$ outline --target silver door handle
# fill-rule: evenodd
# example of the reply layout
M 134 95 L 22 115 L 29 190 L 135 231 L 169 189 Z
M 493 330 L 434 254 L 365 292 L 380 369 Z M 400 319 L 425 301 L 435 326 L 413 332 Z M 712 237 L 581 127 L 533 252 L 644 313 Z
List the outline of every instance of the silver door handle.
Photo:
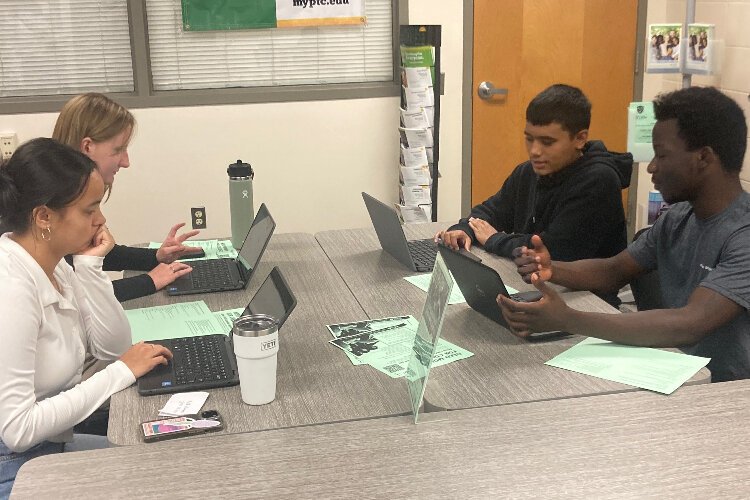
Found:
M 495 88 L 494 84 L 488 81 L 484 81 L 479 84 L 477 92 L 479 97 L 484 100 L 488 100 L 492 98 L 493 95 L 508 95 L 508 88 Z

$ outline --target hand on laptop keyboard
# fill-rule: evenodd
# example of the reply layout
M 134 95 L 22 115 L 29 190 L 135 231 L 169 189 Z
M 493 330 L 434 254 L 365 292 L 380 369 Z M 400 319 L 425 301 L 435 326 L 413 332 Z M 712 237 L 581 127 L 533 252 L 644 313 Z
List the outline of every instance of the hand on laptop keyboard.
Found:
M 154 283 L 156 290 L 159 290 L 173 282 L 178 278 L 192 272 L 192 267 L 185 263 L 181 262 L 175 262 L 170 264 L 165 264 L 163 263 L 158 265 L 148 273 Z
M 156 344 L 139 342 L 126 351 L 120 358 L 131 371 L 136 378 L 143 376 L 155 367 L 159 365 L 167 365 L 169 360 L 172 359 L 172 354 L 166 347 Z

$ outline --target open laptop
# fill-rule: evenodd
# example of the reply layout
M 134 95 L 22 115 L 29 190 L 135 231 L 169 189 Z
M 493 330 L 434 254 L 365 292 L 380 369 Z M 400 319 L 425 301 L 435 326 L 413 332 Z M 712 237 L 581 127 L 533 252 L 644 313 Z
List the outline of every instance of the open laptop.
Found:
M 432 271 L 437 251 L 437 245 L 432 239 L 416 240 L 407 241 L 396 210 L 362 191 L 362 196 L 381 245 L 382 249 L 413 271 L 424 272 Z
M 232 259 L 213 259 L 194 261 L 190 262 L 193 271 L 177 279 L 166 288 L 169 295 L 182 295 L 243 289 L 247 286 L 263 254 L 275 228 L 275 222 L 265 204 L 261 204 L 236 258 Z
M 509 327 L 496 301 L 497 295 L 503 295 L 519 302 L 533 302 L 541 299 L 542 294 L 536 290 L 514 294 L 509 293 L 498 273 L 493 269 L 445 246 L 440 245 L 439 251 L 452 274 L 466 301 L 471 308 L 493 321 L 508 329 Z M 557 338 L 570 335 L 565 332 L 557 331 L 537 332 L 531 334 L 529 339 L 538 340 Z
M 168 365 L 159 365 L 150 372 L 138 379 L 137 385 L 139 394 L 146 395 L 202 390 L 210 388 L 230 386 L 239 384 L 239 377 L 233 348 L 232 331 L 227 335 L 219 334 L 161 340 L 150 342 L 166 346 L 173 354 L 173 358 Z M 279 319 L 279 329 L 297 305 L 297 301 L 278 267 L 274 268 L 250 301 L 241 315 L 264 313 Z

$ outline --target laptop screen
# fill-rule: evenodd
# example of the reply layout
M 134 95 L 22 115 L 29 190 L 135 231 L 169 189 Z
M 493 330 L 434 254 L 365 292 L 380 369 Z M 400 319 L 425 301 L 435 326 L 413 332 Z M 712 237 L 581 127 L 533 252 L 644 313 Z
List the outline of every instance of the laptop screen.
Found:
M 278 267 L 274 267 L 269 275 L 255 294 L 242 314 L 266 314 L 276 318 L 279 322 L 280 328 L 296 306 L 297 302 L 295 297 Z
M 407 241 L 397 214 L 394 209 L 364 192 L 362 192 L 363 198 L 377 236 L 383 249 L 403 264 L 412 269 L 416 270 L 409 248 Z
M 249 281 L 250 272 L 256 268 L 275 228 L 275 222 L 264 204 L 262 204 L 257 213 L 252 225 L 240 250 L 238 256 L 237 261 L 240 265 L 244 280 Z

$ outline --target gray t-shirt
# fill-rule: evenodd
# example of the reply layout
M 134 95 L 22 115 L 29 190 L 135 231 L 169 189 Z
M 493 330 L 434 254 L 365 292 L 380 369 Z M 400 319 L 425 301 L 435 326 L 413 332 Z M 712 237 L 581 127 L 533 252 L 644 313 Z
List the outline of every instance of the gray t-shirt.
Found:
M 733 320 L 713 331 L 696 344 L 681 348 L 685 353 L 712 358 L 709 364 L 713 382 L 750 378 L 750 315 L 748 311 L 750 304 L 750 194 L 744 192 L 722 212 L 704 220 L 695 216 L 692 206 L 686 202 L 675 204 L 657 220 L 653 227 L 630 245 L 627 250 L 640 265 L 648 270 L 658 269 L 663 305 L 669 308 L 679 308 L 685 306 L 696 287 L 701 286 L 714 291 L 738 304 L 745 310 Z

